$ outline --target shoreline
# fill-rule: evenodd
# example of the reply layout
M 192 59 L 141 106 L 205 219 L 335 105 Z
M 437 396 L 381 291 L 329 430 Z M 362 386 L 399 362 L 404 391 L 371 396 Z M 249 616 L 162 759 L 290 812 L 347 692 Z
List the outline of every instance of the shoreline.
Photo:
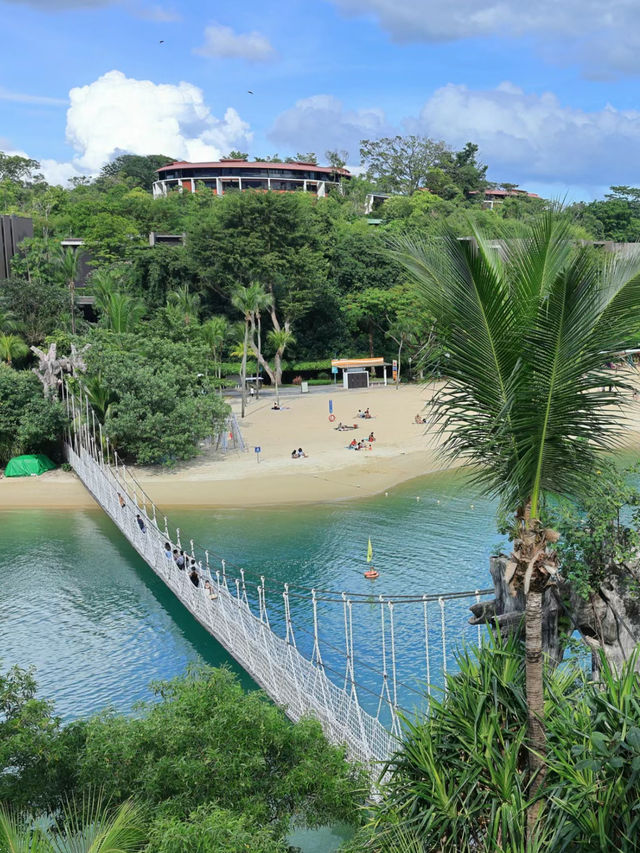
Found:
M 399 485 L 424 476 L 459 468 L 441 457 L 439 439 L 414 421 L 416 413 L 424 413 L 434 387 L 405 386 L 345 391 L 335 387 L 330 392 L 284 397 L 282 411 L 271 410 L 271 396 L 250 403 L 241 427 L 247 450 L 224 454 L 207 448 L 196 458 L 171 469 L 135 468 L 134 475 L 161 511 L 182 508 L 236 509 L 330 503 L 376 496 Z M 49 509 L 85 509 L 98 506 L 74 473 L 57 470 L 33 478 L 0 478 L 0 510 Z M 640 449 L 640 402 L 631 405 L 621 450 Z M 376 436 L 370 450 L 353 451 L 346 448 L 353 437 L 366 439 L 372 430 Z M 339 433 L 328 419 L 328 404 L 331 399 L 337 422 L 356 424 L 357 429 Z M 307 454 L 306 458 L 291 459 L 291 449 L 302 446 Z M 372 419 L 357 419 L 357 410 L 371 408 Z M 254 452 L 256 445 L 262 449 L 259 455 Z

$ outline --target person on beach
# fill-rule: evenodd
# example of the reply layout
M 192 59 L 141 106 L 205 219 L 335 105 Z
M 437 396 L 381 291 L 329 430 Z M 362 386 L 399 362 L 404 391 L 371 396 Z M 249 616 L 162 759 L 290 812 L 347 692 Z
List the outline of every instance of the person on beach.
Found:
M 126 506 L 126 502 L 121 493 L 119 491 L 118 494 L 118 500 L 121 508 L 125 508 Z
M 142 533 L 146 533 L 146 527 L 143 520 L 139 514 L 136 514 L 136 521 Z
M 417 412 L 414 419 L 416 424 L 422 424 L 426 423 L 426 418 L 424 418 L 418 413 Z
M 353 438 L 349 445 L 349 449 L 357 449 L 357 442 L 355 438 Z
M 307 454 L 304 452 L 302 448 L 298 448 L 297 454 L 299 458 L 307 458 Z
M 194 586 L 197 587 L 199 586 L 200 580 L 198 573 L 194 567 L 191 571 L 189 575 L 191 581 Z
M 373 442 L 376 440 L 374 434 L 372 430 L 369 435 L 368 440 L 369 442 Z
M 291 454 L 291 458 L 293 459 L 298 458 L 298 452 L 294 447 L 294 449 Z
M 372 417 L 370 413 L 369 408 L 367 408 L 364 412 L 363 416 L 365 419 L 369 419 Z

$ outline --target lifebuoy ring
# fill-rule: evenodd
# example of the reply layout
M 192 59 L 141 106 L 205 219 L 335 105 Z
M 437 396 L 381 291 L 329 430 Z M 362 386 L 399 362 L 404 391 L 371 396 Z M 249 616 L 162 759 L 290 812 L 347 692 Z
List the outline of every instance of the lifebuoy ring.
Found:
M 329 422 L 334 422 L 336 418 L 337 417 L 333 414 L 330 414 L 328 417 Z
M 364 573 L 364 577 L 368 579 L 375 579 L 379 577 L 379 572 L 378 572 L 373 568 L 371 568 Z

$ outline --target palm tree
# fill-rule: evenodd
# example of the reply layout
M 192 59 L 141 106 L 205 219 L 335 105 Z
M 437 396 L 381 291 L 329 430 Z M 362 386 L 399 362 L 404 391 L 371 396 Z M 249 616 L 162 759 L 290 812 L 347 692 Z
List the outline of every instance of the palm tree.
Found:
M 75 288 L 79 270 L 79 252 L 75 251 L 71 248 L 61 249 L 58 258 L 58 265 L 61 277 L 69 290 L 71 321 L 71 328 L 72 334 L 76 334 L 75 315 Z
M 168 312 L 187 327 L 198 322 L 200 298 L 197 294 L 190 294 L 188 284 L 176 290 L 168 293 L 167 297 L 167 308 Z
M 220 315 L 212 317 L 202 325 L 201 330 L 202 338 L 209 349 L 216 368 L 217 378 L 221 379 L 221 354 L 222 348 L 229 334 L 229 320 L 224 316 Z
M 244 327 L 241 368 L 241 418 L 244 418 L 246 406 L 246 375 L 247 353 L 249 333 L 249 328 L 254 309 L 255 299 L 255 295 L 249 287 L 237 285 L 231 296 L 231 301 L 234 307 L 243 315 Z
M 106 418 L 109 412 L 111 405 L 118 399 L 116 395 L 109 387 L 103 379 L 100 372 L 91 378 L 84 377 L 84 389 L 92 409 L 95 411 L 100 423 L 104 424 Z
M 19 331 L 21 327 L 21 323 L 17 319 L 15 315 L 12 311 L 3 309 L 0 304 L 0 333 L 7 333 Z
M 251 284 L 249 289 L 253 298 L 253 312 L 252 329 L 256 326 L 257 340 L 256 348 L 257 370 L 259 376 L 262 354 L 262 340 L 261 317 L 263 311 L 269 308 L 273 305 L 273 295 L 264 288 L 262 284 L 255 282 Z M 258 378 L 256 381 L 256 395 L 259 399 L 260 387 L 260 382 Z
M 277 330 L 272 330 L 267 334 L 267 339 L 270 344 L 275 350 L 275 379 L 276 401 L 279 406 L 279 380 L 282 371 L 281 366 L 282 356 L 286 347 L 295 342 L 295 335 L 287 328 Z
M 28 354 L 29 350 L 24 341 L 18 336 L 14 334 L 0 334 L 0 359 L 10 365 L 14 359 L 22 358 Z
M 103 268 L 94 271 L 91 276 L 90 283 L 95 299 L 95 305 L 98 311 L 105 312 L 110 295 L 119 290 L 119 283 L 117 278 L 113 271 L 109 269 Z
M 105 298 L 105 303 L 103 309 L 103 314 L 107 327 L 115 332 L 131 332 L 143 317 L 145 312 L 145 307 L 141 300 L 124 293 L 115 291 L 108 294 Z
M 81 802 L 69 801 L 59 817 L 34 820 L 28 817 L 22 818 L 7 808 L 0 807 L 0 849 L 9 853 L 133 853 L 142 849 L 145 843 L 142 815 L 139 809 L 128 800 L 113 811 L 103 801 L 102 796 L 89 793 Z
M 474 479 L 487 493 L 500 497 L 502 510 L 514 516 L 513 547 L 505 579 L 525 596 L 526 676 L 531 807 L 526 822 L 532 828 L 541 804 L 535 799 L 544 780 L 546 746 L 542 676 L 542 596 L 557 570 L 552 546 L 558 535 L 543 524 L 541 509 L 547 495 L 579 496 L 593 480 L 600 452 L 612 446 L 620 429 L 619 411 L 629 387 L 621 373 L 607 369 L 607 362 L 636 341 L 640 328 L 640 259 L 609 257 L 600 265 L 587 253 L 571 246 L 568 221 L 559 214 L 549 211 L 534 225 L 527 237 L 506 247 L 503 254 L 491 249 L 480 233 L 474 233 L 474 241 L 459 241 L 451 230 L 430 244 L 407 237 L 398 239 L 391 251 L 418 282 L 426 309 L 448 336 L 447 383 L 433 398 L 432 418 L 444 437 L 444 453 L 476 464 Z

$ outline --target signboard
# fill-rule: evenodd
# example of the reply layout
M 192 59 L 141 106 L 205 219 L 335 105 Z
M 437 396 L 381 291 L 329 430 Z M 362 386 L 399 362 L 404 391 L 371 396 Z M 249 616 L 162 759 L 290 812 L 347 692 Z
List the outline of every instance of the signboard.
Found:
M 394 359 L 392 363 L 392 377 L 394 382 L 397 381 L 398 369 L 398 363 L 396 359 Z
M 332 368 L 332 372 L 333 374 L 337 374 L 338 372 L 338 367 L 334 366 Z

